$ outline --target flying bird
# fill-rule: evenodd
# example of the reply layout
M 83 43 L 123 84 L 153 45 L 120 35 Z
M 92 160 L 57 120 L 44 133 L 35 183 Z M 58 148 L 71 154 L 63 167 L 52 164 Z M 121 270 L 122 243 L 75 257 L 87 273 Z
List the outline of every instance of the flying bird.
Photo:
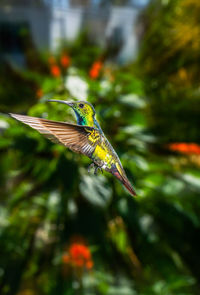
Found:
M 58 102 L 63 103 L 71 107 L 75 113 L 78 125 L 65 122 L 60 122 L 29 116 L 10 113 L 12 117 L 26 124 L 35 129 L 54 142 L 62 144 L 75 152 L 83 154 L 89 157 L 92 161 L 88 169 L 89 172 L 91 167 L 95 167 L 95 175 L 99 169 L 103 169 L 112 174 L 124 185 L 131 195 L 136 195 L 135 191 L 128 179 L 118 156 L 110 143 L 104 134 L 95 116 L 95 108 L 88 102 L 82 101 L 74 102 L 70 102 L 62 100 L 47 100 L 51 102 Z

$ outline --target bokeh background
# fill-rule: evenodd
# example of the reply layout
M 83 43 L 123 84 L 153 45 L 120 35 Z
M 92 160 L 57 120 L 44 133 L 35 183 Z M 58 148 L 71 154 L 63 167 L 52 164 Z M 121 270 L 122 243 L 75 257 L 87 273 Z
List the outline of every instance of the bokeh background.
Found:
M 98 295 L 181 295 L 200 294 L 200 131 L 200 0 L 115 0 L 111 1 L 97 0 L 1 0 L 0 5 L 0 214 L 0 295 L 71 295 L 75 294 Z M 87 168 L 90 162 L 86 157 L 73 153 L 64 147 L 50 142 L 34 130 L 9 117 L 8 113 L 13 112 L 68 122 L 76 122 L 71 109 L 62 104 L 45 102 L 52 98 L 71 100 L 88 100 L 95 106 L 98 118 L 104 131 L 119 155 L 129 178 L 135 185 L 138 195 L 135 199 L 125 191 L 119 182 L 106 172 L 97 176 L 88 173 Z

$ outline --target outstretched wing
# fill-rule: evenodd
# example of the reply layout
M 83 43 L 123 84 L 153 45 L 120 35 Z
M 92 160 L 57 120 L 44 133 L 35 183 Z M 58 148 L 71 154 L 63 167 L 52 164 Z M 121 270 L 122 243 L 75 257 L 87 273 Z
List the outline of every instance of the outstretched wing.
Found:
M 82 126 L 61 122 L 54 121 L 33 117 L 22 115 L 15 114 L 9 113 L 12 117 L 26 124 L 35 129 L 48 138 L 54 142 L 61 143 L 75 152 L 84 154 L 91 157 L 96 146 L 101 139 L 101 136 L 98 130 L 92 127 L 86 126 Z

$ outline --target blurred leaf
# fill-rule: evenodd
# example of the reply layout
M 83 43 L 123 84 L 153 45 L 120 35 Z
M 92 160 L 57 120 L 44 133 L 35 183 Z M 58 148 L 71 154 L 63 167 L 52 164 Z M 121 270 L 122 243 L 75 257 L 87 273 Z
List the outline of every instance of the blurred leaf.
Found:
M 82 177 L 82 181 L 80 184 L 80 188 L 81 192 L 86 199 L 93 204 L 104 208 L 110 203 L 112 196 L 112 191 L 107 182 L 105 177 L 103 175 L 93 176 L 85 175 Z

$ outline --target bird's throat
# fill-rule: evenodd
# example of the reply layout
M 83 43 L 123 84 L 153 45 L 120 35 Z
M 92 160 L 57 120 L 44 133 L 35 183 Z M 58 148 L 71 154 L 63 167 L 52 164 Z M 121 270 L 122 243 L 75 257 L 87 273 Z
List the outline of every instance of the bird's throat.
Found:
M 93 127 L 95 127 L 95 121 L 93 116 L 92 115 L 88 115 L 84 116 L 75 111 L 76 116 L 78 125 L 88 126 Z

